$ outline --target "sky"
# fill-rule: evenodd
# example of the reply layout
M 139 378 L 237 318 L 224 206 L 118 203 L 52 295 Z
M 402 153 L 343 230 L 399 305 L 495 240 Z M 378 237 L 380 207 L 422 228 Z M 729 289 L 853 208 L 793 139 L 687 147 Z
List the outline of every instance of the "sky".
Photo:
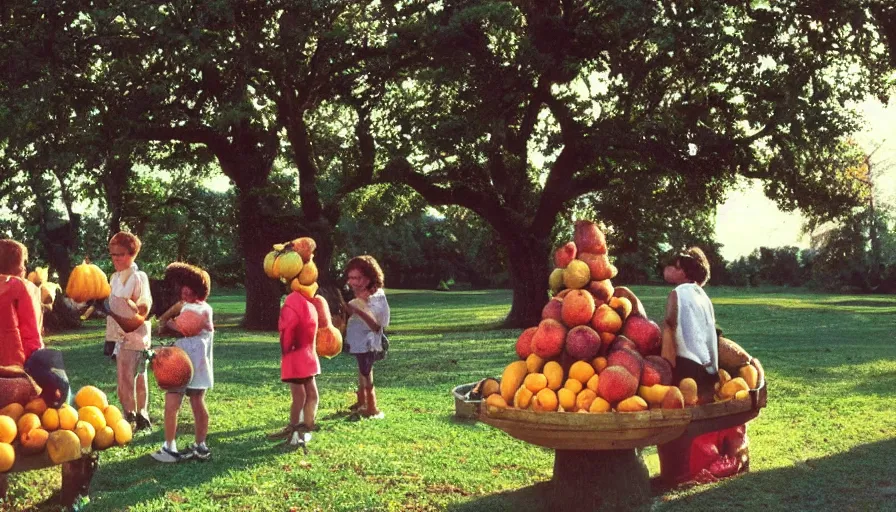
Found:
M 723 245 L 721 253 L 726 260 L 730 261 L 749 254 L 761 246 L 769 247 L 794 246 L 805 248 L 809 246 L 809 237 L 801 234 L 803 219 L 799 212 L 784 212 L 777 208 L 774 202 L 766 198 L 759 183 L 744 182 L 739 190 L 731 192 L 725 203 L 718 208 L 716 218 L 716 240 Z M 858 108 L 864 114 L 866 122 L 864 130 L 855 136 L 856 140 L 867 153 L 879 146 L 872 159 L 872 168 L 884 170 L 877 183 L 879 198 L 892 205 L 896 196 L 896 101 L 892 100 L 887 107 L 875 100 L 868 100 Z

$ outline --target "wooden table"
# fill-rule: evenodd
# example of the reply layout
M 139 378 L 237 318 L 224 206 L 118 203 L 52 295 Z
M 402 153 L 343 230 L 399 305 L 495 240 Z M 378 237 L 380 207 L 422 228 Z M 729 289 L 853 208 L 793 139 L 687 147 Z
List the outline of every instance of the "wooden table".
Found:
M 682 409 L 657 409 L 639 412 L 595 414 L 591 413 L 539 412 L 509 408 L 503 409 L 480 407 L 479 420 L 500 429 L 515 438 L 555 451 L 552 483 L 553 495 L 551 501 L 560 510 L 631 510 L 648 509 L 653 498 L 648 470 L 640 454 L 642 448 L 655 445 L 675 451 L 690 447 L 692 438 L 702 433 L 742 424 L 757 416 L 766 401 L 765 384 L 760 389 L 751 391 L 750 399 L 735 400 Z M 665 474 L 689 466 L 686 458 L 675 467 L 661 468 Z
M 67 508 L 71 508 L 82 499 L 88 497 L 90 484 L 95 471 L 98 466 L 98 452 L 93 451 L 76 460 L 60 464 L 62 472 L 62 485 L 60 503 Z M 49 458 L 46 451 L 32 455 L 24 455 L 19 452 L 21 447 L 17 447 L 16 461 L 11 469 L 6 473 L 0 473 L 0 499 L 5 498 L 8 490 L 8 475 L 16 473 L 56 466 Z

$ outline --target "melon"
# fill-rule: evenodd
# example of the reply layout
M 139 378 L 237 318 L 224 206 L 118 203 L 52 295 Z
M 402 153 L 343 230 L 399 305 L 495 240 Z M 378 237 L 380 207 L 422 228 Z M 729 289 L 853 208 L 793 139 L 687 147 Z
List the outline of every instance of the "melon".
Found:
M 177 330 L 182 334 L 187 337 L 198 335 L 205 327 L 206 322 L 203 315 L 193 311 L 187 310 L 181 312 L 174 320 Z
M 193 374 L 193 366 L 187 353 L 183 349 L 174 346 L 156 349 L 151 363 L 151 367 L 156 379 L 158 386 L 164 390 L 179 390 L 183 388 L 191 381 Z

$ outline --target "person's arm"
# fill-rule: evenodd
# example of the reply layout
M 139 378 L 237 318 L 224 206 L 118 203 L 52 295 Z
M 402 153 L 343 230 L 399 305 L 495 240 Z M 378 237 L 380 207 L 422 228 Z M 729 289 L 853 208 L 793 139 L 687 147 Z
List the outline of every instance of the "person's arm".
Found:
M 33 297 L 29 291 L 23 279 L 24 294 L 23 292 L 16 302 L 16 314 L 18 318 L 18 326 L 21 338 L 25 360 L 27 360 L 35 351 L 44 347 L 40 331 L 40 327 L 38 322 L 39 316 L 39 310 L 36 305 Z
M 184 303 L 183 301 L 179 301 L 173 305 L 166 311 L 158 317 L 158 325 L 159 323 L 158 331 L 160 335 L 167 329 L 177 332 L 176 326 L 172 327 L 169 323 L 173 324 L 173 320 L 181 311 Z
M 677 293 L 673 290 L 669 295 L 667 299 L 666 310 L 662 331 L 661 356 L 669 362 L 675 368 L 677 353 L 675 335 L 677 328 L 678 304 Z
M 357 315 L 361 319 L 367 324 L 371 331 L 375 332 L 379 332 L 381 328 L 377 321 L 368 311 L 349 303 L 347 305 L 348 311 L 352 314 Z
M 152 296 L 148 276 L 143 272 L 137 272 L 135 277 L 138 279 L 137 286 L 138 290 L 137 291 L 136 298 L 133 299 L 137 306 L 137 314 L 145 318 L 147 317 L 152 306 Z

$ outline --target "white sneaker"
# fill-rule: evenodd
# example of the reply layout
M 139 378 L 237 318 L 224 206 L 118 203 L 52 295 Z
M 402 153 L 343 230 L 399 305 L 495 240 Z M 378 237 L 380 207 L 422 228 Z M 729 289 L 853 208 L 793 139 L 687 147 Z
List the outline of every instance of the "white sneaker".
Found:
M 154 459 L 160 462 L 167 463 L 175 463 L 185 459 L 185 458 L 181 453 L 174 451 L 170 450 L 166 447 L 161 447 L 158 451 L 151 454 Z

